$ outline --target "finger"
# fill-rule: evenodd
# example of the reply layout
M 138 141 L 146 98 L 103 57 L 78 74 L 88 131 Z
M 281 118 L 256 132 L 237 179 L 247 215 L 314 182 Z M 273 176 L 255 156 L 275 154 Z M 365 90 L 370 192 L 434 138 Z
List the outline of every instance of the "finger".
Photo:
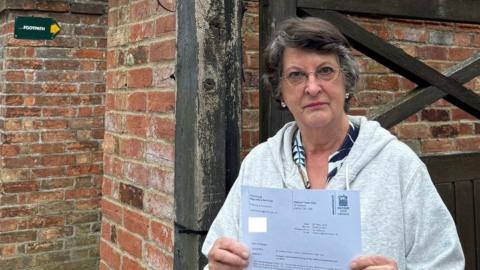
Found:
M 350 267 L 352 270 L 371 269 L 366 267 L 375 266 L 381 266 L 383 265 L 389 267 L 394 267 L 390 269 L 397 269 L 396 262 L 393 260 L 387 257 L 383 256 L 360 256 L 355 259 L 351 262 Z M 384 269 L 388 269 L 390 268 L 386 268 Z M 382 269 L 384 268 L 379 268 Z
M 209 255 L 209 262 L 211 262 L 216 265 L 219 264 L 224 265 L 224 267 L 232 267 L 232 269 L 235 269 L 235 267 L 245 267 L 248 265 L 248 261 L 237 255 L 226 250 L 222 249 L 214 249 Z
M 218 248 L 225 250 L 226 250 L 237 255 L 246 260 L 248 259 L 249 255 L 249 251 L 247 247 L 241 243 L 235 240 L 228 238 L 219 238 L 214 244 L 218 244 Z
M 376 266 L 369 266 L 363 269 L 364 270 L 397 270 L 397 268 L 393 266 L 389 265 L 380 265 Z

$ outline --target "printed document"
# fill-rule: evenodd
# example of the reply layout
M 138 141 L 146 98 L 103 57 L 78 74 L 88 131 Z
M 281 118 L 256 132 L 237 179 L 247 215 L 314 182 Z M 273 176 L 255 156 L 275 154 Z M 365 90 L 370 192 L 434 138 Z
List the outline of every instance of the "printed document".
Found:
M 349 269 L 350 261 L 361 253 L 361 237 L 359 201 L 359 191 L 331 190 L 304 190 L 263 188 L 242 186 L 241 241 L 250 248 L 249 270 L 271 269 L 278 270 L 344 270 Z

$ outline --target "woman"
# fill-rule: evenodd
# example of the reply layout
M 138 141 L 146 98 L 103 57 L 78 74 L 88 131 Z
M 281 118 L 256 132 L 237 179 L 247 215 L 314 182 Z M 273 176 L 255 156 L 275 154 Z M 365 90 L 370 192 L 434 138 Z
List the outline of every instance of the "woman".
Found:
M 425 166 L 409 147 L 399 141 L 376 122 L 346 114 L 348 101 L 355 86 L 359 73 L 347 41 L 334 26 L 318 18 L 292 18 L 283 22 L 275 33 L 266 51 L 266 68 L 265 84 L 284 107 L 289 109 L 296 121 L 287 124 L 275 135 L 253 149 L 243 161 L 239 175 L 223 206 L 211 227 L 201 251 L 209 257 L 209 270 L 224 269 L 243 269 L 248 265 L 249 249 L 239 242 L 240 185 L 301 189 L 346 189 L 359 190 L 361 197 L 362 256 L 351 261 L 351 269 L 464 269 L 464 258 L 453 220 L 434 187 Z

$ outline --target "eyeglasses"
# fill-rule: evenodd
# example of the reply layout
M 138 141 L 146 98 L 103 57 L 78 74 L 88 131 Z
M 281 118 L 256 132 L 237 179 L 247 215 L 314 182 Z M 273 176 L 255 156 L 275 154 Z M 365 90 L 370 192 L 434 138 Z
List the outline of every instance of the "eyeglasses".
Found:
M 305 72 L 301 70 L 294 70 L 287 72 L 286 76 L 281 76 L 292 86 L 297 86 L 305 84 L 312 73 L 314 74 L 316 80 L 327 82 L 334 80 L 337 78 L 340 72 L 340 69 L 336 67 L 326 65 L 319 67 L 316 71 L 312 72 Z

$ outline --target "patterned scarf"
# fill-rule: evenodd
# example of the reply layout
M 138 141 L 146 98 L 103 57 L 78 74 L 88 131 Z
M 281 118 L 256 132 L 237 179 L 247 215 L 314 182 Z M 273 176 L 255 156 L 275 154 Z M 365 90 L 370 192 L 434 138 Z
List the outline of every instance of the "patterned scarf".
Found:
M 349 122 L 349 128 L 346 136 L 343 143 L 338 150 L 329 157 L 328 162 L 328 168 L 327 183 L 335 176 L 342 165 L 345 159 L 349 153 L 354 143 L 358 136 L 359 132 L 359 127 L 355 126 L 352 122 Z M 294 139 L 292 145 L 292 153 L 294 162 L 297 164 L 302 175 L 305 186 L 307 189 L 310 188 L 310 182 L 309 182 L 306 170 L 306 157 L 302 142 L 300 131 L 298 128 L 294 135 Z

